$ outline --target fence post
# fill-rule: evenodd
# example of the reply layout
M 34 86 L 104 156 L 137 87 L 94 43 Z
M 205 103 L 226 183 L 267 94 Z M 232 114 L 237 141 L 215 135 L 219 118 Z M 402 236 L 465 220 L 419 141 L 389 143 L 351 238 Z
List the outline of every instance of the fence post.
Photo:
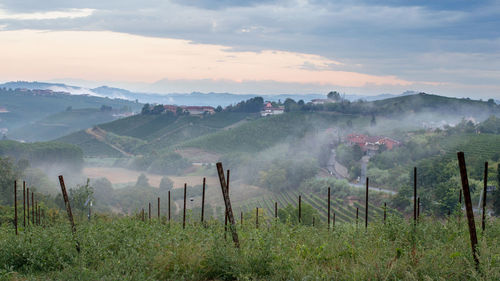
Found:
M 386 222 L 386 211 L 387 207 L 386 206 L 386 202 L 384 202 L 384 220 L 383 220 L 385 225 Z
M 227 228 L 228 218 L 227 211 L 227 207 L 225 207 L 224 218 L 224 239 L 227 239 Z M 228 194 L 229 192 L 230 183 L 229 185 L 230 179 L 230 171 L 228 168 L 226 179 L 227 179 L 226 183 Z
M 488 162 L 485 162 L 484 177 L 483 195 L 482 202 L 482 230 L 484 233 L 485 229 L 485 218 L 487 193 L 488 172 Z
M 14 204 L 15 214 L 14 218 L 15 230 L 16 235 L 18 235 L 18 224 L 17 207 L 17 182 L 15 179 L 14 184 Z
M 201 215 L 201 223 L 205 222 L 204 221 L 204 212 L 205 196 L 206 179 L 204 176 L 203 181 L 202 194 L 202 198 Z
M 184 195 L 183 212 L 183 229 L 185 228 L 186 216 L 186 199 L 187 187 L 187 183 L 185 183 L 184 186 Z
M 315 218 L 313 215 L 312 221 L 312 225 L 314 228 L 315 224 Z
M 259 226 L 258 215 L 258 207 L 256 207 L 256 226 L 257 230 Z
M 171 219 L 171 195 L 169 190 L 168 192 L 168 220 L 170 223 Z
M 161 222 L 161 219 L 160 206 L 161 208 L 160 203 L 160 197 L 157 198 L 158 204 L 158 211 L 157 209 L 158 213 L 158 221 Z
M 244 224 L 243 219 L 243 213 L 244 212 L 240 211 L 240 223 L 243 229 L 243 222 Z
M 299 195 L 299 207 L 298 205 L 299 209 L 299 213 L 298 216 L 299 214 L 298 220 L 299 218 L 299 225 L 301 222 L 301 195 Z
M 35 225 L 35 216 L 34 201 L 34 193 L 32 190 L 31 194 L 31 198 L 32 210 L 32 225 Z M 69 200 L 68 201 L 69 203 Z
M 27 198 L 27 224 L 29 227 L 30 221 L 30 195 L 29 186 L 27 189 L 27 194 L 26 192 Z
M 420 197 L 418 197 L 417 200 L 417 222 L 419 222 L 420 212 Z
M 331 189 L 332 188 L 328 187 L 328 196 L 327 200 L 328 204 L 327 202 L 328 207 L 327 208 L 327 212 L 328 230 L 330 230 L 330 219 L 331 205 L 331 201 L 330 197 L 331 193 Z
M 477 237 L 473 211 L 472 206 L 469 186 L 467 173 L 465 159 L 463 151 L 457 153 L 460 171 L 462 184 L 463 193 L 465 202 L 470 236 L 472 251 L 474 260 L 476 265 L 476 269 L 479 269 L 479 261 L 477 253 Z
M 416 225 L 417 215 L 417 167 L 414 167 L 414 190 L 413 194 L 414 208 L 413 215 L 414 225 Z
M 356 228 L 358 225 L 359 212 L 359 208 L 357 207 L 356 207 Z
M 365 229 L 367 228 L 368 224 L 368 218 L 369 196 L 369 179 L 367 176 L 366 181 L 366 190 L 365 207 Z
M 240 248 L 238 236 L 236 231 L 235 222 L 231 205 L 229 194 L 226 183 L 224 175 L 224 171 L 222 165 L 222 163 L 218 162 L 216 164 L 222 191 L 224 200 L 225 206 L 227 209 L 228 217 L 229 221 L 231 224 L 230 229 L 232 233 L 233 240 L 236 248 Z
M 151 209 L 151 204 L 149 201 L 148 206 L 148 220 L 151 221 L 151 211 L 152 207 Z
M 61 175 L 60 174 L 59 179 L 60 185 L 67 212 L 69 220 L 71 224 L 71 230 L 72 228 L 73 237 L 76 233 L 76 228 L 73 217 L 70 204 L 65 185 L 63 176 Z M 77 241 L 75 237 L 76 243 L 76 249 L 79 254 L 80 252 L 80 246 L 78 240 Z M 33 202 L 33 197 L 32 200 Z
M 25 181 L 23 181 L 23 226 L 25 229 L 26 225 L 26 190 Z
M 275 219 L 279 218 L 278 217 L 278 210 L 277 203 L 276 200 L 274 205 L 276 206 L 274 206 L 275 208 L 274 207 L 275 211 L 274 209 L 275 213 Z
M 227 207 L 225 207 L 224 224 L 224 237 L 226 240 L 227 224 L 228 222 Z M 226 179 L 227 179 L 226 184 L 228 193 L 229 193 L 230 181 L 230 171 L 228 168 Z

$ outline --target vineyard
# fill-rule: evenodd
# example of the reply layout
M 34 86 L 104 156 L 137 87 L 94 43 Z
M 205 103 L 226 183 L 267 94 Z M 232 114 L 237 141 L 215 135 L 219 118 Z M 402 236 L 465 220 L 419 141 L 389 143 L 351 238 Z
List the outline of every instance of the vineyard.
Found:
M 322 196 L 314 193 L 304 194 L 298 191 L 285 191 L 278 194 L 274 194 L 266 196 L 250 199 L 240 203 L 240 210 L 244 213 L 248 213 L 253 211 L 257 208 L 262 208 L 267 216 L 274 216 L 275 201 L 278 203 L 278 208 L 282 208 L 288 206 L 288 205 L 297 206 L 299 195 L 302 197 L 302 202 L 311 206 L 318 211 L 320 217 L 318 218 L 320 222 L 327 222 L 328 210 L 327 195 Z M 331 215 L 336 214 L 336 222 L 351 223 L 356 221 L 356 214 L 357 208 L 360 215 L 359 217 L 359 222 L 364 221 L 364 216 L 361 215 L 365 213 L 365 206 L 356 200 L 349 201 L 336 198 L 331 198 Z M 380 207 L 371 205 L 369 208 L 369 216 L 373 218 L 382 218 L 384 212 L 383 207 Z M 396 211 L 391 210 L 391 212 L 396 213 Z

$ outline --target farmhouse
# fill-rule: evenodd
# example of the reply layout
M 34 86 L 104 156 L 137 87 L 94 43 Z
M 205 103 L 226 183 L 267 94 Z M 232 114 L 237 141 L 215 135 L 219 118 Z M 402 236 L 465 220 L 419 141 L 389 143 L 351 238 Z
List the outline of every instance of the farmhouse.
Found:
M 273 107 L 272 103 L 270 102 L 266 102 L 261 112 L 261 116 L 265 116 L 276 115 L 284 113 L 284 108 L 283 106 Z
M 216 109 L 210 106 L 181 106 L 181 108 L 188 112 L 192 115 L 201 115 L 206 113 L 209 114 L 214 114 Z
M 316 105 L 330 103 L 334 103 L 337 101 L 330 99 L 312 99 L 311 102 L 312 104 Z
M 349 134 L 347 137 L 348 143 L 352 145 L 356 144 L 360 146 L 363 151 L 375 151 L 379 150 L 380 146 L 383 145 L 389 150 L 391 150 L 395 147 L 399 146 L 401 143 L 398 141 L 387 137 L 377 136 L 369 136 L 361 134 Z
M 216 109 L 210 106 L 185 106 L 167 105 L 163 105 L 165 111 L 167 111 L 171 112 L 175 114 L 177 113 L 177 109 L 180 108 L 184 111 L 182 112 L 187 112 L 191 115 L 202 115 L 206 113 L 207 114 L 214 114 Z

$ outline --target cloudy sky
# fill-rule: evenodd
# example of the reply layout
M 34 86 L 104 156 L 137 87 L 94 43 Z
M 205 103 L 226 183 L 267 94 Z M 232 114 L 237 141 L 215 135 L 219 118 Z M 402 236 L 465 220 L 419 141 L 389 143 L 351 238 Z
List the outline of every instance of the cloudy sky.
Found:
M 107 85 L 160 93 L 202 91 L 245 93 L 321 93 L 336 89 L 351 94 L 364 94 L 399 93 L 409 89 L 451 96 L 467 96 L 475 98 L 500 97 L 500 1 L 450 0 L 409 1 L 341 0 L 337 1 L 315 0 L 217 0 L 200 1 L 190 0 L 106 0 L 46 0 L 0 0 L 0 81 L 21 80 L 60 81 L 87 86 Z

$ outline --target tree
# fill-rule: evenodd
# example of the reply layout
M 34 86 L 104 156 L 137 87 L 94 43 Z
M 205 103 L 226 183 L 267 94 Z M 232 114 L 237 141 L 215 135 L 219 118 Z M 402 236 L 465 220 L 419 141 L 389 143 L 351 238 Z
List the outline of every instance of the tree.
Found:
M 169 178 L 165 176 L 163 177 L 162 178 L 159 187 L 160 192 L 167 192 L 173 188 L 173 186 L 174 182 Z
M 215 112 L 222 112 L 223 110 L 223 109 L 220 105 L 216 107 Z
M 136 185 L 134 186 L 139 187 L 150 187 L 148 178 L 146 176 L 144 173 L 141 173 L 137 180 Z
M 141 111 L 141 114 L 146 115 L 144 114 L 149 114 L 151 110 L 150 108 L 150 104 L 148 103 L 144 104 L 144 105 Z
M 16 179 L 21 178 L 21 174 L 16 170 L 15 166 L 12 161 L 8 158 L 4 158 L 0 157 L 0 204 L 12 204 L 14 200 L 13 199 L 13 194 L 12 189 L 13 191 L 14 182 Z
M 327 94 L 327 98 L 333 100 L 338 101 L 342 100 L 341 99 L 340 93 L 339 93 L 336 91 L 332 91 Z
M 82 212 L 88 208 L 85 204 L 89 199 L 92 200 L 93 198 L 94 190 L 92 186 L 90 186 L 90 181 L 88 178 L 86 182 L 84 185 L 77 185 L 77 187 L 69 190 L 69 199 L 71 203 L 72 208 L 82 211 Z

